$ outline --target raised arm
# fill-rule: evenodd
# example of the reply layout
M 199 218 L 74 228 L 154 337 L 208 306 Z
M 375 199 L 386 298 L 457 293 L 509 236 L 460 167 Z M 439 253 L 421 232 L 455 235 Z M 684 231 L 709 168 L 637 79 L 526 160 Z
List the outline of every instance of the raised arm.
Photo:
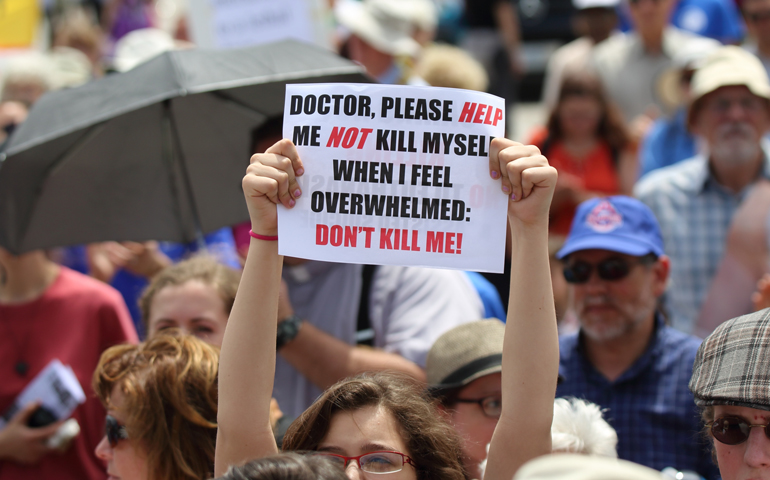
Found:
M 531 459 L 551 452 L 551 427 L 559 361 L 557 329 L 548 255 L 548 212 L 557 177 L 556 171 L 540 153 L 537 148 L 498 138 L 493 140 L 490 152 L 490 170 L 493 178 L 502 178 L 502 191 L 515 197 L 509 201 L 508 216 L 512 238 L 510 295 L 502 364 L 502 413 L 491 442 L 485 480 L 510 480 L 521 465 Z
M 215 462 L 215 476 L 222 476 L 230 465 L 240 465 L 252 459 L 278 453 L 270 424 L 270 404 L 275 369 L 276 321 L 282 262 L 276 241 L 252 238 L 241 281 L 225 332 L 220 357 L 219 379 L 218 428 Z M 277 202 L 291 209 L 301 192 L 294 176 L 303 174 L 302 163 L 294 146 L 289 140 L 282 140 L 271 147 L 263 154 L 254 155 L 242 183 L 254 233 L 265 236 L 277 236 Z

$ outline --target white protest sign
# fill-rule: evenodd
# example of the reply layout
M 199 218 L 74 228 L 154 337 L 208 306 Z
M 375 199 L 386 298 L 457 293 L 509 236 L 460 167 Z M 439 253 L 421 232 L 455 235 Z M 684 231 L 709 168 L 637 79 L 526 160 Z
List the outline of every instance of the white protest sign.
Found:
M 296 144 L 306 172 L 299 180 L 303 193 L 293 210 L 278 206 L 279 252 L 283 255 L 335 262 L 438 267 L 502 273 L 504 259 L 507 198 L 489 174 L 490 139 L 504 135 L 504 99 L 483 93 L 445 88 L 342 84 L 315 84 L 310 85 L 286 85 L 283 134 Z

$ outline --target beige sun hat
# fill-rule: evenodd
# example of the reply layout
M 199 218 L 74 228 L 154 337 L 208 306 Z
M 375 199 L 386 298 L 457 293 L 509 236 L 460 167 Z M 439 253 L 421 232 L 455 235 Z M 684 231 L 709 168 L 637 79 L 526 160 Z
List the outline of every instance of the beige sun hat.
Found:
M 501 371 L 504 333 L 506 328 L 500 320 L 494 318 L 466 323 L 458 326 L 446 332 L 438 338 L 431 348 L 427 356 L 426 369 L 427 380 L 430 391 L 437 395 L 441 395 L 448 390 L 465 386 L 474 380 L 487 375 Z
M 540 457 L 525 464 L 515 475 L 514 480 L 661 480 L 665 478 L 661 473 L 650 468 L 627 461 L 605 457 L 574 454 L 553 454 Z
M 419 22 L 419 18 L 412 18 L 419 14 L 412 4 L 412 0 L 342 0 L 335 4 L 334 12 L 338 22 L 354 34 L 381 51 L 396 56 L 416 56 L 421 48 L 419 44 L 412 36 L 415 30 L 415 24 Z
M 697 38 L 689 42 L 674 54 L 671 67 L 662 72 L 655 83 L 658 96 L 668 110 L 672 111 L 685 104 L 681 85 L 682 75 L 685 71 L 698 69 L 707 57 L 720 47 L 720 43 L 708 38 Z
M 692 117 L 698 103 L 704 96 L 722 87 L 731 86 L 745 86 L 756 96 L 770 100 L 770 82 L 767 73 L 759 59 L 753 54 L 738 46 L 725 46 L 718 49 L 706 57 L 695 73 L 691 82 L 692 104 L 688 113 L 688 123 L 692 124 Z

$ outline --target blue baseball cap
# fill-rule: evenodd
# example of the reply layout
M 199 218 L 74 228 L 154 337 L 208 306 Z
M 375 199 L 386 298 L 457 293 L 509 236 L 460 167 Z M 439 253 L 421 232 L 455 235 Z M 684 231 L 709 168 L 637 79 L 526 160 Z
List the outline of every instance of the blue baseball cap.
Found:
M 626 196 L 610 196 L 612 197 L 596 198 L 583 202 L 577 208 L 570 232 L 563 247 L 556 255 L 559 260 L 577 251 L 592 249 L 606 250 L 634 256 L 642 256 L 652 253 L 658 256 L 664 255 L 663 242 L 658 222 L 652 211 L 640 201 Z

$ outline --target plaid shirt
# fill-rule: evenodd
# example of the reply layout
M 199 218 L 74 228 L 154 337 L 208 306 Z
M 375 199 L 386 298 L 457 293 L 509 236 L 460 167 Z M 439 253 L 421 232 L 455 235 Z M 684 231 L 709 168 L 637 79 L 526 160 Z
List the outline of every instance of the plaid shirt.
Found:
M 691 333 L 712 280 L 723 257 L 727 235 L 732 217 L 750 190 L 750 186 L 736 194 L 719 184 L 710 173 L 707 160 L 704 156 L 699 155 L 688 160 L 650 173 L 637 184 L 635 191 L 637 197 L 651 208 L 660 223 L 666 253 L 671 259 L 670 283 L 666 295 L 666 307 L 674 327 L 684 332 Z M 766 158 L 762 174 L 765 178 L 770 178 L 770 163 L 767 152 L 767 145 L 763 144 Z
M 579 333 L 560 337 L 560 373 L 563 378 L 557 389 L 557 397 L 572 396 L 592 401 L 605 410 L 605 418 L 618 432 L 618 457 L 660 470 L 666 467 L 694 471 L 708 479 L 719 478 L 718 470 L 711 460 L 709 448 L 700 433 L 701 425 L 699 414 L 688 385 L 700 340 L 665 325 L 662 317 L 658 316 L 650 345 L 638 360 L 615 381 L 611 382 L 595 369 L 585 356 L 583 344 Z

